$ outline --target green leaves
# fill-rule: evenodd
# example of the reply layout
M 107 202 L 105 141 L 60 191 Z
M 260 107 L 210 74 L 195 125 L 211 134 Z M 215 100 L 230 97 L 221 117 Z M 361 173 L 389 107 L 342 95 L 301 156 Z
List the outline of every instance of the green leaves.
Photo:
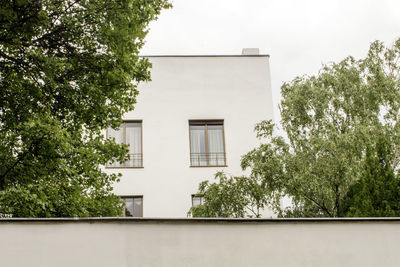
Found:
M 295 79 L 291 84 L 285 84 L 282 88 L 282 124 L 290 142 L 291 150 L 284 162 L 286 166 L 285 193 L 293 199 L 293 208 L 288 210 L 281 210 L 280 216 L 291 216 L 295 214 L 299 216 L 342 216 L 349 215 L 342 206 L 344 199 L 348 198 L 349 188 L 365 176 L 367 148 L 374 147 L 379 140 L 380 135 L 385 131 L 387 138 L 398 138 L 398 115 L 400 90 L 399 83 L 400 78 L 399 73 L 393 75 L 400 66 L 393 63 L 394 58 L 399 58 L 400 53 L 393 53 L 399 48 L 387 49 L 378 41 L 371 45 L 367 58 L 357 61 L 350 57 L 339 63 L 326 66 L 320 71 L 319 75 L 307 78 Z M 393 165 L 392 170 L 396 170 L 399 166 Z M 381 178 L 377 173 L 374 179 Z
M 347 194 L 343 201 L 343 212 L 345 216 L 356 217 L 396 217 L 400 215 L 400 180 L 398 175 L 393 169 L 394 146 L 387 135 L 391 133 L 382 132 L 377 136 L 376 143 L 367 146 L 365 158 L 363 165 L 362 175 L 355 183 L 351 185 Z
M 238 199 L 250 199 L 253 192 L 261 192 L 266 195 L 260 198 L 281 217 L 331 217 L 354 216 L 398 216 L 399 212 L 398 206 L 400 190 L 399 184 L 400 118 L 400 38 L 392 48 L 386 48 L 379 42 L 372 43 L 366 59 L 359 60 L 349 57 L 338 63 L 332 63 L 323 67 L 317 76 L 298 77 L 282 86 L 281 125 L 286 138 L 279 137 L 274 132 L 275 126 L 269 121 L 261 122 L 255 129 L 263 144 L 243 156 L 241 165 L 243 169 L 250 169 L 250 174 L 246 181 L 258 181 L 244 185 L 236 182 L 226 189 L 224 185 L 213 184 L 201 187 L 199 191 L 206 196 L 216 189 L 232 193 L 234 187 Z M 286 197 L 293 203 L 288 207 L 283 207 L 282 202 Z M 240 217 L 249 215 L 243 212 L 236 214 Z M 246 204 L 239 202 L 242 212 Z M 212 216 L 213 213 L 202 213 L 203 216 Z M 210 206 L 206 201 L 203 208 Z M 239 178 L 229 178 L 235 181 Z M 228 203 L 233 206 L 238 203 Z M 251 191 L 247 186 L 253 187 Z
M 264 185 L 253 179 L 245 177 L 227 177 L 224 173 L 220 172 L 214 176 L 218 183 L 210 183 L 207 181 L 202 182 L 199 186 L 199 194 L 203 196 L 205 203 L 196 207 L 192 207 L 188 213 L 188 216 L 199 217 L 230 217 L 239 218 L 247 216 L 252 217 L 260 217 L 262 208 L 264 207 L 267 202 Z
M 137 93 L 137 83 L 150 79 L 149 62 L 137 55 L 143 45 L 149 22 L 157 17 L 162 9 L 171 6 L 166 0 L 147 1 L 143 0 L 111 1 L 97 0 L 64 1 L 44 0 L 40 1 L 21 0 L 17 1 L 1 1 L 0 14 L 0 154 L 0 213 L 15 216 L 112 216 L 121 214 L 119 199 L 111 193 L 113 183 L 118 180 L 118 176 L 105 174 L 99 166 L 114 160 L 123 161 L 127 155 L 127 148 L 104 138 L 103 130 L 111 126 L 116 127 L 121 121 L 122 114 L 132 110 Z

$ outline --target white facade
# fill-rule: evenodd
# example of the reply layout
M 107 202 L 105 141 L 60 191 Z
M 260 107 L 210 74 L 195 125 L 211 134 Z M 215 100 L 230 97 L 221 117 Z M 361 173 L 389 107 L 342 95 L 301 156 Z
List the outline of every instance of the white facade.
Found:
M 218 171 L 223 171 L 228 174 L 239 175 L 243 173 L 240 167 L 241 156 L 256 147 L 259 143 L 253 130 L 256 123 L 273 118 L 272 96 L 270 78 L 269 59 L 268 55 L 242 55 L 238 56 L 150 56 L 149 60 L 153 65 L 151 72 L 152 81 L 140 85 L 135 110 L 125 115 L 124 120 L 142 121 L 143 168 L 127 168 L 107 169 L 108 172 L 119 172 L 123 174 L 120 182 L 115 185 L 115 194 L 123 196 L 143 196 L 143 217 L 185 217 L 192 204 L 191 196 L 196 193 L 200 182 L 207 179 L 214 179 L 214 174 Z M 189 120 L 223 120 L 225 141 L 226 167 L 191 167 L 190 158 Z

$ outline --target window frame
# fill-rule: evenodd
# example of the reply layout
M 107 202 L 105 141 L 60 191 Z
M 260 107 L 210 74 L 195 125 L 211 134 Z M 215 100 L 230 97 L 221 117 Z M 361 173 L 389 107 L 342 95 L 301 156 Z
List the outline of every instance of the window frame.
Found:
M 200 204 L 198 205 L 203 205 L 204 201 L 204 195 L 202 194 L 192 194 L 191 197 L 192 207 L 195 207 L 193 203 L 193 199 L 196 197 L 199 197 L 200 199 Z
M 226 149 L 225 138 L 225 132 L 224 121 L 223 119 L 219 119 L 201 120 L 195 119 L 197 120 L 190 120 L 188 121 L 189 127 L 189 138 L 190 160 L 190 167 L 198 168 L 199 167 L 227 167 Z M 221 125 L 222 127 L 223 148 L 224 164 L 220 165 L 210 165 L 208 137 L 208 125 Z M 192 158 L 192 143 L 191 139 L 190 126 L 193 125 L 205 126 L 205 139 L 206 153 L 205 151 L 207 165 L 193 165 Z
M 143 200 L 144 199 L 143 195 L 119 195 L 120 198 L 124 203 L 122 210 L 122 217 L 129 218 L 143 218 Z M 126 216 L 125 210 L 126 204 L 127 203 L 123 200 L 128 198 L 132 198 L 134 204 L 134 199 L 136 198 L 140 198 L 141 200 L 141 217 L 130 216 Z
M 108 169 L 128 169 L 132 168 L 133 169 L 137 169 L 144 168 L 143 163 L 143 121 L 141 120 L 123 120 L 121 126 L 123 126 L 123 137 L 124 143 L 122 144 L 126 144 L 126 124 L 129 123 L 140 123 L 141 127 L 141 143 L 140 164 L 141 162 L 140 166 L 126 166 L 126 160 L 123 164 L 123 166 L 109 166 L 109 162 L 108 164 L 107 162 L 105 167 Z M 108 140 L 108 127 L 106 130 L 106 137 Z M 132 153 L 127 153 L 130 154 Z

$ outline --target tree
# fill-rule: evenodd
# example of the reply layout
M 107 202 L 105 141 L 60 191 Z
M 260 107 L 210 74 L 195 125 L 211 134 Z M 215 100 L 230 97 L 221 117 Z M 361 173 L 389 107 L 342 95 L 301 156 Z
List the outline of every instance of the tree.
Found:
M 162 9 L 171 6 L 166 0 L 130 0 L 116 1 L 94 0 L 8 0 L 0 3 L 0 162 L 0 214 L 17 217 L 84 216 L 115 216 L 121 214 L 121 203 L 117 196 L 111 193 L 113 183 L 118 180 L 118 176 L 104 173 L 100 166 L 115 160 L 122 162 L 127 158 L 127 147 L 105 139 L 104 128 L 119 126 L 123 114 L 133 109 L 138 82 L 150 80 L 149 62 L 137 54 L 143 45 L 149 22 L 156 19 Z
M 257 135 L 263 140 L 261 145 L 242 157 L 242 169 L 250 169 L 249 180 L 257 180 L 265 184 L 264 191 L 270 207 L 280 216 L 289 217 L 321 217 L 368 216 L 398 214 L 398 185 L 400 122 L 399 118 L 400 104 L 400 38 L 392 48 L 385 48 L 381 42 L 373 42 L 365 59 L 357 60 L 349 57 L 342 61 L 324 66 L 316 76 L 299 77 L 288 83 L 284 83 L 281 89 L 283 99 L 281 103 L 281 126 L 286 138 L 276 135 L 276 126 L 269 121 L 262 122 L 256 126 Z M 373 180 L 377 185 L 373 194 L 381 196 L 370 200 L 370 206 L 385 210 L 385 212 L 372 213 L 362 208 L 361 196 L 366 194 L 370 188 L 362 188 Z M 281 204 L 284 198 L 291 198 L 292 206 L 283 209 Z M 371 164 L 375 166 L 373 172 Z M 396 185 L 393 190 L 389 188 Z
M 392 143 L 388 137 L 383 134 L 378 136 L 377 141 L 372 147 L 367 147 L 362 175 L 354 184 L 350 186 L 349 190 L 344 200 L 344 213 L 346 217 L 366 217 L 370 216 L 377 217 L 398 217 L 400 214 L 400 179 L 396 175 L 392 168 L 393 152 Z
M 267 202 L 267 194 L 265 194 L 264 189 L 265 185 L 258 182 L 258 181 L 249 179 L 246 177 L 227 177 L 225 173 L 220 172 L 215 175 L 215 179 L 218 180 L 218 183 L 209 183 L 209 181 L 203 181 L 199 186 L 199 195 L 203 196 L 204 204 L 191 208 L 188 213 L 188 216 L 197 217 L 227 217 L 240 218 L 248 216 L 249 217 L 261 217 L 261 212 Z

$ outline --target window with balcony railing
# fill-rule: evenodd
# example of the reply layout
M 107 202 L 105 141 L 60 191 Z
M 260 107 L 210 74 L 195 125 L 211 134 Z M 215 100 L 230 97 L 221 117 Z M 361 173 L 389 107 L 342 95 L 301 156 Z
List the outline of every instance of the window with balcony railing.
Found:
M 192 167 L 205 167 L 222 166 L 226 166 L 226 157 L 225 148 L 224 133 L 223 120 L 189 120 L 190 142 L 190 163 Z
M 129 159 L 122 163 L 118 162 L 113 162 L 107 163 L 106 167 L 111 168 L 139 168 L 143 167 L 142 139 L 142 121 L 124 121 L 120 127 L 117 129 L 108 128 L 107 133 L 107 138 L 114 138 L 117 143 L 127 144 L 129 148 Z

